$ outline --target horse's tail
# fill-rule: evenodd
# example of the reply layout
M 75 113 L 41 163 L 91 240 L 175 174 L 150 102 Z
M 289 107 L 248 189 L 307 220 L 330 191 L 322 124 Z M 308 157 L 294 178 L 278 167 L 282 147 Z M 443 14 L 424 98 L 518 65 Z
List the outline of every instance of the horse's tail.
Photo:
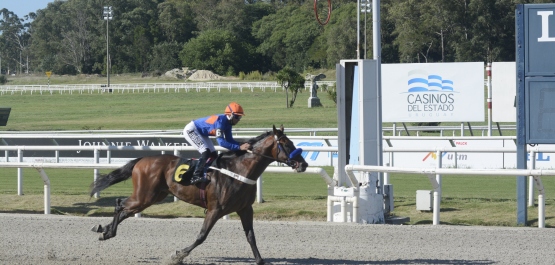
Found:
M 113 171 L 108 174 L 104 174 L 90 185 L 91 190 L 90 195 L 91 197 L 96 193 L 101 191 L 108 187 L 128 179 L 132 176 L 132 172 L 135 165 L 142 158 L 138 158 L 129 162 L 125 165 Z

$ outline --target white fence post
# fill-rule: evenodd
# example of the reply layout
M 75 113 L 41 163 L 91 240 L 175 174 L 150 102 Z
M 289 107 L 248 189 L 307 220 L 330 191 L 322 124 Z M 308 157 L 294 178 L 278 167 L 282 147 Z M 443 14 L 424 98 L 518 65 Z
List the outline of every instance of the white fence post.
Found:
M 94 164 L 99 164 L 99 151 L 98 149 L 94 149 Z M 99 170 L 98 168 L 94 168 L 93 170 L 94 180 L 96 182 L 99 176 Z M 100 197 L 100 192 L 98 192 L 94 194 L 95 199 Z
M 534 178 L 533 176 L 529 176 L 528 193 L 528 206 L 530 207 L 534 206 Z M 535 169 L 536 163 L 536 159 L 535 150 L 531 149 L 529 154 L 531 163 L 531 169 Z
M 18 179 L 17 184 L 18 182 L 18 194 L 19 196 L 23 195 L 23 168 L 18 168 L 17 171 Z M 19 149 L 17 150 L 18 156 L 18 162 L 23 162 L 23 150 Z

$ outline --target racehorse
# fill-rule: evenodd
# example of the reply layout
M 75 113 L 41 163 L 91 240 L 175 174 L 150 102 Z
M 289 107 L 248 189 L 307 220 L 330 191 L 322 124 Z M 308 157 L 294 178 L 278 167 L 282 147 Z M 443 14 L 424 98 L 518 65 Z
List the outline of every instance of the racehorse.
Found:
M 100 178 L 91 184 L 91 196 L 116 183 L 132 178 L 133 194 L 124 200 L 116 199 L 115 214 L 111 223 L 105 226 L 97 225 L 91 230 L 101 234 L 98 240 L 106 240 L 116 236 L 117 227 L 120 222 L 129 217 L 164 199 L 171 194 L 183 201 L 206 209 L 206 214 L 203 225 L 195 241 L 189 246 L 176 252 L 171 257 L 171 262 L 178 265 L 196 247 L 204 242 L 217 220 L 228 214 L 236 212 L 240 218 L 247 240 L 251 247 L 257 264 L 268 264 L 262 258 L 258 250 L 253 229 L 253 204 L 255 200 L 256 190 L 256 180 L 262 174 L 269 164 L 275 161 L 286 164 L 297 172 L 304 172 L 308 165 L 301 155 L 302 150 L 296 148 L 291 140 L 286 136 L 282 125 L 279 130 L 273 125 L 273 131 L 269 131 L 249 140 L 252 149 L 247 152 L 243 151 L 234 152 L 230 151 L 221 155 L 215 162 L 222 170 L 215 169 L 206 176 L 211 180 L 205 187 L 192 185 L 186 186 L 173 181 L 174 171 L 181 158 L 173 155 L 161 155 L 138 158 Z

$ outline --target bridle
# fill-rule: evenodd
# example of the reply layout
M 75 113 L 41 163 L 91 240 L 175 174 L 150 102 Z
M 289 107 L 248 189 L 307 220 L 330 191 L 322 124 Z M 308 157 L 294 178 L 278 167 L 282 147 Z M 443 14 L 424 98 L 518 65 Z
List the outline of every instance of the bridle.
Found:
M 299 162 L 291 159 L 301 154 L 303 150 L 301 148 L 297 148 L 290 153 L 289 153 L 287 149 L 282 146 L 284 145 L 280 142 L 280 140 L 287 136 L 284 134 L 283 135 L 279 137 L 276 135 L 274 135 L 274 141 L 278 148 L 277 149 L 276 157 L 273 157 L 269 156 L 249 150 L 247 152 L 257 155 L 272 159 L 278 162 L 288 164 L 286 165 L 296 168 L 300 167 L 299 166 Z M 280 151 L 282 151 L 286 154 L 287 158 L 287 160 L 282 160 L 278 158 L 280 153 Z

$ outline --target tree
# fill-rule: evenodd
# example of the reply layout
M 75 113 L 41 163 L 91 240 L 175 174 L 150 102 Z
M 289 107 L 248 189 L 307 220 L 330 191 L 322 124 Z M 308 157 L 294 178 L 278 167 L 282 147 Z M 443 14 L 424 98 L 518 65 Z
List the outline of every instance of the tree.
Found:
M 61 30 L 62 38 L 59 57 L 65 65 L 73 66 L 77 73 L 89 72 L 88 69 L 92 68 L 92 64 L 91 60 L 92 57 L 90 44 L 94 38 L 90 28 L 91 22 L 92 14 L 88 13 L 85 7 L 86 3 L 74 1 L 62 7 L 71 15 L 67 17 L 69 23 Z
M 285 89 L 286 95 L 286 108 L 292 107 L 296 99 L 297 94 L 299 90 L 304 88 L 305 78 L 298 73 L 289 67 L 285 67 L 277 73 L 276 78 L 279 84 Z M 292 94 L 292 98 L 289 102 L 288 91 L 289 89 Z
M 392 34 L 396 34 L 395 43 L 399 48 L 400 61 L 409 63 L 416 62 L 428 62 L 429 52 L 434 43 L 434 38 L 430 37 L 429 33 L 425 31 L 421 22 L 422 13 L 420 7 L 420 2 L 413 0 L 404 0 L 394 5 L 390 11 L 390 15 L 395 22 L 395 29 Z
M 29 42 L 31 35 L 29 32 L 30 23 L 22 23 L 26 20 L 20 18 L 15 14 L 3 7 L 0 11 L 1 18 L 0 21 L 0 55 L 3 59 L 5 64 L 17 66 L 13 68 L 20 74 L 20 73 L 28 70 L 28 66 L 25 58 L 29 56 Z M 7 73 L 11 70 L 8 68 Z M 29 19 L 28 15 L 25 19 Z
M 322 30 L 319 25 L 313 18 L 313 11 L 305 6 L 290 4 L 274 13 L 264 17 L 260 20 L 253 23 L 252 35 L 261 43 L 256 50 L 262 54 L 272 59 L 272 69 L 279 69 L 288 66 L 299 71 L 304 69 L 310 62 L 309 51 L 315 39 L 321 34 Z
M 333 67 L 342 59 L 357 59 L 356 48 L 357 41 L 356 28 L 357 23 L 356 18 L 356 3 L 352 3 L 350 4 L 341 6 L 333 12 L 329 22 L 325 29 L 324 37 L 326 42 L 327 67 Z
M 252 64 L 253 58 L 257 56 L 253 54 L 254 50 L 248 43 L 244 43 L 236 37 L 230 32 L 222 30 L 211 30 L 202 32 L 197 38 L 192 39 L 184 45 L 182 50 L 179 56 L 182 62 L 183 66 L 199 69 L 210 70 L 220 75 L 234 75 L 241 71 L 244 72 L 249 72 L 253 71 Z
M 178 56 L 183 46 L 175 42 L 163 42 L 165 43 L 158 44 L 153 47 L 153 54 L 152 59 L 150 62 L 150 70 L 154 70 L 165 71 L 180 67 L 181 63 Z
M 189 1 L 183 1 L 169 0 L 158 5 L 158 23 L 161 35 L 160 40 L 171 42 L 184 43 L 193 37 L 193 32 L 197 30 L 192 10 Z

